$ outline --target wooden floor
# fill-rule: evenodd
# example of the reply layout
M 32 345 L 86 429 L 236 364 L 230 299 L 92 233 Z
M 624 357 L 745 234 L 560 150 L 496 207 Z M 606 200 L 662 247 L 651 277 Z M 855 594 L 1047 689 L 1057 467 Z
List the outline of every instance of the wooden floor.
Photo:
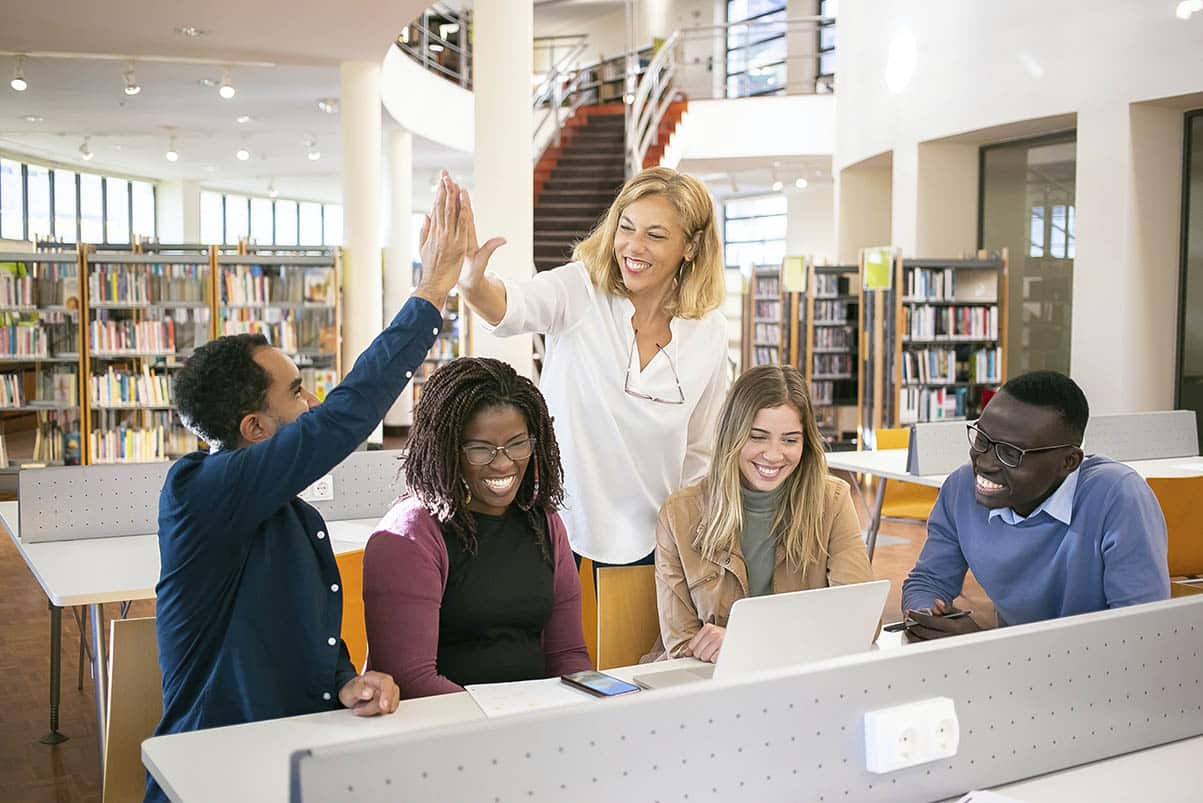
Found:
M 6 533 L 0 537 L 0 678 L 0 801 L 7 803 L 64 803 L 101 801 L 91 679 L 86 668 L 82 690 L 76 689 L 79 634 L 71 615 L 64 611 L 63 632 L 63 684 L 60 713 L 60 731 L 70 737 L 67 742 L 54 746 L 41 745 L 38 740 L 48 731 L 48 641 L 49 617 L 45 598 Z M 893 581 L 885 618 L 887 622 L 898 620 L 901 583 L 916 559 L 925 533 L 921 523 L 886 521 L 881 532 L 905 540 L 901 543 L 878 547 L 874 562 L 875 576 Z M 969 578 L 963 603 L 974 611 L 974 618 L 984 625 L 994 621 L 993 608 L 978 585 Z M 131 616 L 153 616 L 153 601 L 132 605 Z M 857 500 L 863 523 L 868 519 L 863 503 Z M 117 616 L 118 605 L 107 606 L 106 615 Z

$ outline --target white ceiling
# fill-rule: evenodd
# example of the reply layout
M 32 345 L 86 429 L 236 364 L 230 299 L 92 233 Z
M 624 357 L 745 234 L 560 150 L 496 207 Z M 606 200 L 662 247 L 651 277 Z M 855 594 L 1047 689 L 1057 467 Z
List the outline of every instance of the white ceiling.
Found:
M 0 151 L 79 168 L 147 178 L 197 180 L 209 187 L 263 195 L 272 181 L 283 196 L 322 201 L 341 200 L 339 116 L 320 112 L 318 98 L 339 97 L 339 62 L 351 59 L 379 61 L 400 29 L 428 4 L 422 0 L 358 0 L 352 5 L 300 0 L 241 3 L 219 0 L 187 7 L 178 2 L 46 0 L 6 12 L 0 31 L 0 52 L 32 54 L 23 65 L 29 89 L 19 93 L 8 87 L 16 57 L 0 54 Z M 444 165 L 461 174 L 471 171 L 471 157 L 414 137 L 415 197 L 426 197 L 426 176 Z M 200 80 L 221 80 L 223 62 L 258 64 L 232 67 L 229 76 L 238 93 L 227 101 Z M 123 94 L 125 58 L 133 56 L 140 95 Z M 174 128 L 179 161 L 171 164 L 164 156 Z M 174 30 L 189 24 L 208 32 L 191 39 Z M 79 149 L 86 135 L 96 158 L 83 162 Z M 305 141 L 314 139 L 322 159 L 309 161 Z M 243 145 L 252 153 L 248 162 L 235 159 L 235 151 Z M 141 57 L 197 60 L 202 64 L 137 59 Z M 75 58 L 37 57 L 38 53 L 80 54 Z M 114 60 L 85 57 L 89 53 L 122 57 Z M 239 115 L 250 115 L 250 123 L 236 123 Z
M 771 193 L 774 180 L 780 180 L 784 185 L 784 191 L 791 192 L 798 191 L 793 184 L 799 178 L 806 178 L 810 185 L 827 184 L 831 182 L 831 156 L 766 156 L 716 159 L 687 159 L 680 162 L 677 169 L 695 176 L 707 184 L 713 195 L 720 200 L 735 197 Z

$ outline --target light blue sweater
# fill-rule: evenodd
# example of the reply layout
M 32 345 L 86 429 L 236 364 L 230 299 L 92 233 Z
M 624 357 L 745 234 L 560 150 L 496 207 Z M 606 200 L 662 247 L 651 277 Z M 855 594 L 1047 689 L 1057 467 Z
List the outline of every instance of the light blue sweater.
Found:
M 975 501 L 975 478 L 971 465 L 962 466 L 946 479 L 928 522 L 928 536 L 917 563 L 903 585 L 903 609 L 928 609 L 936 598 L 949 602 L 960 594 L 967 569 L 971 569 L 1006 624 L 1019 624 L 1170 598 L 1166 523 L 1156 498 L 1143 478 L 1129 467 L 1101 456 L 1089 456 L 1080 467 L 1068 526 L 1043 510 L 1012 525 Z

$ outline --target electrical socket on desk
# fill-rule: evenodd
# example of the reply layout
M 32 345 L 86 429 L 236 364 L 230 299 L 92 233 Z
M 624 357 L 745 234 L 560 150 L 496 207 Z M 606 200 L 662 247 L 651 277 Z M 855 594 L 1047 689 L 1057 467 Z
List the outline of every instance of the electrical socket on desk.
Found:
M 328 474 L 319 479 L 299 494 L 299 498 L 310 503 L 321 501 L 332 501 L 334 497 L 334 485 L 332 475 Z
M 866 756 L 867 771 L 882 774 L 956 755 L 959 745 L 959 727 L 953 699 L 945 697 L 939 697 L 864 713 Z

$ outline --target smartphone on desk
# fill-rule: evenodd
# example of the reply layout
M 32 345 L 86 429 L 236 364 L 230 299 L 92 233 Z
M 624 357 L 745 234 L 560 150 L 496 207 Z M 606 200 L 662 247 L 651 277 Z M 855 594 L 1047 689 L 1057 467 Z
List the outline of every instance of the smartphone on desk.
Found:
M 562 682 L 596 696 L 605 697 L 611 697 L 639 691 L 640 687 L 634 684 L 594 670 L 587 670 L 561 676 Z

